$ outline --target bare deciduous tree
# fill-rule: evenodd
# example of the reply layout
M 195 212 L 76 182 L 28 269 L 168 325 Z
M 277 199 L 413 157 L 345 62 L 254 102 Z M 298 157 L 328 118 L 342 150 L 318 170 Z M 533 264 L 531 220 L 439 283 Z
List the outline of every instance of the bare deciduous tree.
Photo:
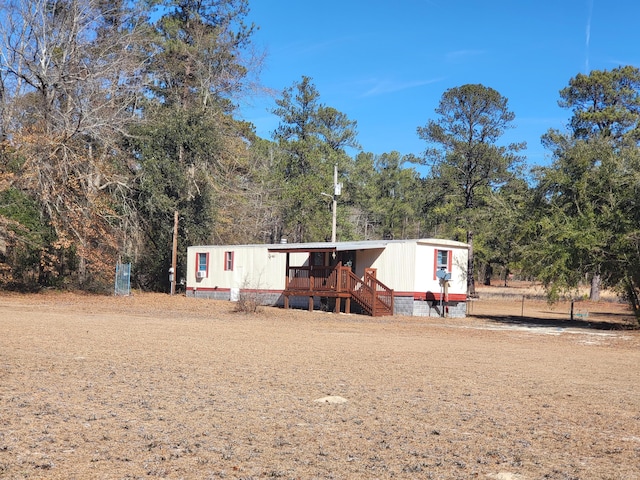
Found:
M 73 250 L 78 262 L 78 283 L 83 284 L 109 270 L 131 220 L 126 191 L 128 182 L 127 160 L 117 145 L 129 122 L 136 119 L 137 107 L 144 81 L 141 74 L 145 56 L 141 55 L 143 17 L 141 12 L 129 10 L 123 2 L 110 3 L 97 0 L 8 0 L 0 8 L 3 21 L 0 25 L 0 67 L 2 74 L 2 133 L 23 160 L 20 175 L 16 177 L 16 185 L 38 199 L 58 239 L 56 246 L 61 254 Z

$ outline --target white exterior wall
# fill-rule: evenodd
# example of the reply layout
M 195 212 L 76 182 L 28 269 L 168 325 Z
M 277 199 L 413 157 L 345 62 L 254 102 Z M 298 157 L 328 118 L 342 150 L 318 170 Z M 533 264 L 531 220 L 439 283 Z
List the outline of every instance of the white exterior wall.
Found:
M 359 253 L 356 261 L 357 273 L 361 278 L 364 274 L 364 267 L 377 268 L 376 276 L 379 281 L 396 291 L 414 291 L 414 282 L 416 267 L 415 257 L 416 245 L 416 241 L 399 241 L 388 243 L 384 250 L 365 250 Z M 371 260 L 371 264 L 366 262 Z M 359 260 L 362 255 L 362 261 Z
M 269 245 L 250 245 L 228 246 L 193 246 L 187 248 L 187 288 L 217 289 L 233 289 L 240 288 L 266 290 L 283 290 L 285 283 L 285 275 L 286 255 L 281 253 L 272 253 L 268 252 Z M 202 279 L 196 279 L 197 259 L 197 253 L 209 253 L 208 273 L 207 277 Z M 292 253 L 290 259 L 290 265 L 295 266 L 301 266 L 308 258 L 308 254 Z M 233 270 L 225 270 L 225 252 L 233 252 Z
M 362 278 L 366 267 L 376 268 L 378 280 L 398 292 L 440 292 L 441 288 L 438 278 L 434 279 L 435 263 L 435 250 L 448 250 L 452 252 L 452 278 L 449 284 L 448 293 L 453 294 L 465 294 L 467 289 L 466 280 L 466 274 L 468 253 L 467 246 L 458 242 L 443 240 L 439 240 L 430 242 L 421 240 L 409 240 L 389 242 L 384 249 L 375 249 L 358 251 L 356 261 L 356 274 Z
M 450 293 L 454 293 L 467 294 L 467 280 L 468 258 L 468 247 L 463 248 L 457 248 L 453 250 L 453 273 L 452 280 L 450 283 Z
M 466 294 L 466 272 L 468 251 L 466 245 L 458 242 L 443 240 L 430 241 L 426 240 L 403 240 L 389 242 L 384 249 L 364 249 L 356 252 L 356 275 L 363 277 L 365 268 L 376 268 L 378 280 L 398 292 L 439 292 L 441 288 L 438 280 L 433 278 L 434 270 L 434 249 L 452 250 L 452 279 L 449 284 L 449 294 Z M 228 289 L 233 288 L 242 288 L 266 290 L 284 290 L 286 253 L 268 252 L 269 245 L 227 245 L 225 246 L 192 246 L 187 249 L 187 287 Z M 209 253 L 208 278 L 196 279 L 197 253 Z M 308 253 L 290 253 L 290 266 L 302 266 L 308 262 Z M 224 271 L 225 253 L 230 251 L 234 254 L 233 270 Z
M 467 288 L 466 272 L 467 268 L 468 250 L 466 245 L 462 246 L 457 242 L 442 240 L 438 240 L 438 242 L 419 242 L 416 253 L 415 262 L 417 266 L 414 286 L 415 285 L 414 291 L 421 292 L 441 292 L 440 280 L 434 279 L 435 263 L 435 250 L 450 250 L 452 253 L 452 266 L 451 270 L 452 277 L 448 289 L 448 294 L 466 294 Z

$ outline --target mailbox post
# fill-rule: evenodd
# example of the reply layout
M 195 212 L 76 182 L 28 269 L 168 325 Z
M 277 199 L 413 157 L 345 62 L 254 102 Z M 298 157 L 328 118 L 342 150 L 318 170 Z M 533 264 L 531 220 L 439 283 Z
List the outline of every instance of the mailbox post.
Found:
M 451 279 L 451 272 L 448 272 L 443 268 L 436 271 L 436 276 L 439 280 L 441 288 L 441 297 L 440 301 L 441 311 L 441 316 L 444 317 L 445 313 L 444 300 L 448 293 L 448 289 L 449 283 L 448 283 Z

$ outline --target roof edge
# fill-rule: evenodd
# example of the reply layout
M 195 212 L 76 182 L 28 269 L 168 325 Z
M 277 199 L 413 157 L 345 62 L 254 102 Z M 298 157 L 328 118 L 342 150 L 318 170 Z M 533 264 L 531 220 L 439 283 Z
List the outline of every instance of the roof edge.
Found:
M 266 248 L 270 251 L 279 252 L 285 252 L 324 251 L 328 252 L 350 250 L 369 249 L 384 248 L 389 244 L 413 243 L 424 245 L 444 246 L 462 248 L 469 248 L 469 244 L 453 240 L 432 238 L 421 238 L 419 239 L 377 240 L 362 240 L 338 242 L 316 242 L 294 243 L 262 244 L 213 245 L 208 245 L 190 246 L 187 248 L 208 248 L 212 247 L 223 248 L 238 248 L 242 247 L 249 248 Z

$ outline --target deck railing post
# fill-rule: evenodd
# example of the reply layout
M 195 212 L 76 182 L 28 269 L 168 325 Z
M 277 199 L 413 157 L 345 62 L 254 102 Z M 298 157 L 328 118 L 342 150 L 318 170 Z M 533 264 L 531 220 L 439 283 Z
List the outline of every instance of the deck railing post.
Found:
M 310 265 L 309 270 L 309 290 L 312 291 L 314 290 L 314 280 L 313 265 Z
M 287 290 L 289 286 L 290 266 L 290 254 L 288 251 L 286 254 L 285 276 L 285 290 Z

